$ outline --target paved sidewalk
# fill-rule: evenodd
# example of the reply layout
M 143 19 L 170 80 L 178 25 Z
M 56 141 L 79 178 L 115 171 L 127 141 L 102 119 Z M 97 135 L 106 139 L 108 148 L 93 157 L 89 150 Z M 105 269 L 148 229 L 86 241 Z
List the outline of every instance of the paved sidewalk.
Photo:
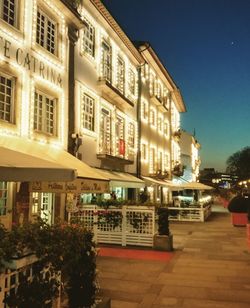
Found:
M 174 236 L 174 256 L 169 262 L 147 261 L 108 257 L 98 257 L 97 263 L 101 288 L 101 295 L 111 297 L 111 308 L 146 308 L 150 307 L 157 308 L 165 307 L 216 308 L 250 308 L 250 251 L 247 245 L 245 227 L 235 227 L 231 226 L 230 214 L 226 212 L 221 212 L 216 209 L 205 223 L 190 222 L 171 222 L 170 229 Z

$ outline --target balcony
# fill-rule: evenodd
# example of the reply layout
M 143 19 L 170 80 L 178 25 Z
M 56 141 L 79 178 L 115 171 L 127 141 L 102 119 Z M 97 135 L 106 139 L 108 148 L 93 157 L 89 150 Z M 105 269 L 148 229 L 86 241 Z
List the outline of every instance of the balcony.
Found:
M 125 142 L 120 142 L 116 149 L 111 149 L 113 148 L 108 147 L 107 143 L 104 142 L 103 145 L 100 145 L 99 150 L 97 154 L 97 158 L 101 160 L 109 161 L 110 162 L 114 161 L 120 164 L 125 165 L 129 165 L 134 163 L 135 157 L 134 151 L 131 150 Z
M 150 177 L 160 180 L 164 180 L 169 178 L 169 172 L 166 170 L 162 171 L 161 169 L 158 169 L 157 172 L 153 173 L 150 174 Z
M 179 128 L 178 130 L 174 131 L 173 134 L 173 139 L 178 142 L 179 142 L 181 137 L 181 132 Z
M 183 176 L 185 167 L 181 164 L 179 163 L 175 165 L 174 166 L 172 170 L 172 174 L 176 176 Z
M 154 94 L 153 93 L 150 97 L 151 102 L 155 104 L 159 110 L 163 112 L 167 112 L 168 111 L 168 107 L 167 109 L 165 102 L 164 104 L 164 99 L 161 98 Z
M 104 77 L 102 78 L 100 78 L 98 82 L 99 89 L 101 90 L 101 95 L 110 102 L 117 106 L 123 111 L 125 112 L 127 109 L 128 108 L 134 108 L 134 102 L 131 98 L 127 97 L 115 87 L 111 84 L 111 82 Z

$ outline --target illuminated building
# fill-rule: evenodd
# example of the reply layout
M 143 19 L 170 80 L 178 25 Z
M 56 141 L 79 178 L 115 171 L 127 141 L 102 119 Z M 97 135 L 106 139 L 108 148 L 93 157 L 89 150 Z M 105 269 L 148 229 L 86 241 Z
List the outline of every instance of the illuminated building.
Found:
M 136 190 L 144 186 L 144 182 L 136 177 L 137 167 L 138 137 L 137 112 L 138 92 L 138 68 L 143 61 L 141 55 L 111 15 L 99 0 L 84 1 L 81 11 L 81 16 L 87 26 L 80 30 L 79 37 L 75 49 L 75 115 L 71 133 L 73 137 L 77 137 L 79 144 L 75 155 L 90 166 L 98 168 L 99 172 L 111 180 L 110 191 L 114 191 L 119 199 L 136 198 Z
M 200 145 L 196 139 L 193 135 L 183 130 L 181 130 L 180 139 L 180 143 L 181 161 L 183 168 L 183 175 L 181 175 L 181 177 L 184 181 L 191 182 L 196 182 L 198 178 L 199 174 L 199 167 L 201 163 L 200 159 L 199 154 Z
M 180 165 L 181 162 L 179 141 L 180 137 L 180 113 L 186 111 L 180 92 L 173 80 L 148 42 L 137 42 L 138 49 L 146 62 L 140 67 L 140 81 L 141 87 L 139 110 L 139 129 L 140 151 L 140 157 L 139 172 L 147 184 L 151 201 L 164 202 L 168 202 L 168 185 L 167 180 L 171 180 L 173 174 Z
M 70 35 L 71 29 L 80 29 L 85 25 L 76 10 L 68 6 L 67 1 L 33 0 L 2 0 L 0 4 L 0 144 L 1 151 L 0 194 L 0 222 L 9 228 L 13 217 L 18 224 L 39 215 L 52 224 L 55 212 L 58 216 L 64 217 L 64 209 L 61 205 L 61 198 L 59 194 L 48 192 L 34 192 L 30 194 L 26 183 L 21 183 L 30 180 L 72 181 L 75 177 L 73 164 L 78 166 L 78 160 L 66 152 L 68 140 L 68 94 L 69 79 L 68 60 Z M 2 173 L 9 167 L 7 171 L 5 180 Z M 68 164 L 63 166 L 65 158 Z

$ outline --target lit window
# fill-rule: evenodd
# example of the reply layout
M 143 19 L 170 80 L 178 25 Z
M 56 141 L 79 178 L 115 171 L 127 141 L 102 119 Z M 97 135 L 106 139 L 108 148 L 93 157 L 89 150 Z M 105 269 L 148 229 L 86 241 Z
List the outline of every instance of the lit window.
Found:
M 164 157 L 164 170 L 169 169 L 169 154 L 165 154 Z
M 122 93 L 124 93 L 125 74 L 125 64 L 122 58 L 118 57 L 117 62 L 117 86 L 118 90 Z
M 112 79 L 112 52 L 111 47 L 108 43 L 104 42 L 102 42 L 102 77 L 103 77 L 108 81 L 111 83 Z
M 163 168 L 163 154 L 164 153 L 160 152 L 158 154 L 158 170 L 161 170 L 162 172 Z
M 53 54 L 57 53 L 56 52 L 56 44 L 57 26 L 55 21 L 50 18 L 43 12 L 39 9 L 38 8 L 37 15 L 37 21 L 36 38 L 36 42 L 47 50 Z
M 128 143 L 130 147 L 134 148 L 135 144 L 135 127 L 133 123 L 129 123 L 128 130 Z
M 161 134 L 163 131 L 163 121 L 162 117 L 159 117 L 158 120 L 158 129 Z
M 82 104 L 82 127 L 89 130 L 94 131 L 94 106 L 95 102 L 94 99 L 85 93 L 83 93 Z
M 85 19 L 86 24 L 83 31 L 83 37 L 82 44 L 83 51 L 90 55 L 90 56 L 94 57 L 95 45 L 95 28 Z
M 135 95 L 135 74 L 133 70 L 131 68 L 129 71 L 129 90 L 132 95 Z
M 111 154 L 111 120 L 110 111 L 106 109 L 102 108 L 101 110 L 100 125 L 99 144 L 99 152 L 103 154 Z
M 2 120 L 8 122 L 12 122 L 14 121 L 13 117 L 14 111 L 14 94 L 15 80 L 14 78 L 0 73 L 0 120 Z
M 3 216 L 7 214 L 7 182 L 0 182 L 0 216 Z
M 151 109 L 150 112 L 150 123 L 152 126 L 156 126 L 156 114 L 155 110 Z
M 116 154 L 119 156 L 124 156 L 125 154 L 125 122 L 123 118 L 119 116 L 117 116 L 116 121 L 116 126 L 115 124 L 116 130 Z
M 167 122 L 164 122 L 164 135 L 167 136 L 169 135 L 169 126 Z
M 148 105 L 147 101 L 143 100 L 141 104 L 141 114 L 143 119 L 146 120 L 148 119 Z
M 56 100 L 55 98 L 52 98 L 40 92 L 36 91 L 35 93 L 34 112 L 34 130 L 52 135 L 56 135 L 56 121 L 57 115 L 56 111 L 57 107 Z
M 18 1 L 16 0 L 2 0 L 0 5 L 0 14 L 1 18 L 9 24 L 16 27 L 17 25 L 17 13 Z
M 154 174 L 156 170 L 155 169 L 155 161 L 156 163 L 155 154 L 155 148 L 150 148 L 150 156 L 149 169 L 149 173 L 153 174 L 153 172 Z
M 144 160 L 148 159 L 147 158 L 147 148 L 146 144 L 142 144 L 142 157 L 140 157 Z

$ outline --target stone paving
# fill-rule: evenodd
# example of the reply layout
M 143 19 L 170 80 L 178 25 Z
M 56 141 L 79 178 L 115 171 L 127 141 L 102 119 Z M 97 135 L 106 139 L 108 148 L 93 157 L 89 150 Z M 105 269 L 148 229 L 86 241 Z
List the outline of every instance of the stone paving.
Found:
M 250 308 L 250 250 L 247 245 L 246 234 L 246 227 L 232 227 L 230 213 L 216 209 L 205 223 L 195 222 L 171 222 L 170 229 L 174 236 L 174 258 L 168 262 L 134 260 L 110 257 L 97 257 L 98 276 L 101 288 L 100 295 L 111 297 L 111 308 L 154 308 L 169 307 L 212 308 Z

